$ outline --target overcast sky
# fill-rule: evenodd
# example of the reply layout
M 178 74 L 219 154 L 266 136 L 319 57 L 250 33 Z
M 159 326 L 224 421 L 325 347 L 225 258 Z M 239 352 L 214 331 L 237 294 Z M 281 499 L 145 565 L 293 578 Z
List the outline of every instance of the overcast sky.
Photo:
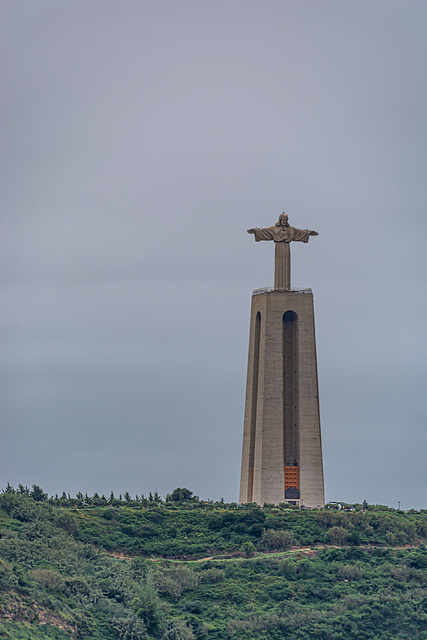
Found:
M 427 508 L 426 322 L 426 74 L 426 0 L 64 0 L 2 0 L 2 92 L 1 375 L 0 486 L 37 483 L 50 493 L 169 492 L 184 485 L 201 497 L 238 501 L 251 290 L 273 285 L 274 243 L 255 243 L 246 228 L 271 226 L 285 208 L 293 225 L 320 231 L 308 244 L 292 243 L 292 285 L 314 289 L 326 499 Z

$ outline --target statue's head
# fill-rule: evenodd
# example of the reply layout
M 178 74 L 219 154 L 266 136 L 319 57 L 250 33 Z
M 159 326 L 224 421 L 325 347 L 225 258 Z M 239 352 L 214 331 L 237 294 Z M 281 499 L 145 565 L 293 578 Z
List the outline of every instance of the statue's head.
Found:
M 276 226 L 281 227 L 288 227 L 289 225 L 288 219 L 288 215 L 284 212 L 280 214 L 278 221 L 276 224 Z

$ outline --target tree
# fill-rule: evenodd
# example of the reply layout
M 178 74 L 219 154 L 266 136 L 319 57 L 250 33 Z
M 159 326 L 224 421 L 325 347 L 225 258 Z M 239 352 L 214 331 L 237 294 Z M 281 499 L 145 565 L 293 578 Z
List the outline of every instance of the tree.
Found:
M 102 499 L 97 492 L 95 492 L 91 499 L 91 504 L 93 504 L 95 506 L 102 506 L 103 502 L 102 503 Z
M 81 508 L 84 504 L 85 499 L 84 495 L 80 492 L 79 491 L 76 495 L 77 506 Z
M 176 502 L 181 503 L 185 501 L 190 502 L 193 498 L 193 492 L 185 488 L 181 488 L 177 487 L 179 488 L 174 489 L 172 493 L 167 495 L 166 500 L 168 502 Z
M 18 486 L 18 493 L 22 494 L 20 495 L 24 495 L 28 496 L 30 495 L 30 491 L 28 487 L 26 485 L 25 487 L 20 483 Z
M 149 572 L 146 580 L 137 598 L 134 599 L 132 603 L 132 607 L 137 617 L 142 618 L 149 633 L 158 636 L 161 630 L 161 623 L 163 617 L 161 603 L 157 592 L 154 586 L 152 572 Z
M 32 491 L 30 492 L 30 496 L 34 501 L 39 502 L 43 502 L 47 500 L 48 498 L 48 494 L 44 492 L 40 486 L 36 485 L 32 485 Z

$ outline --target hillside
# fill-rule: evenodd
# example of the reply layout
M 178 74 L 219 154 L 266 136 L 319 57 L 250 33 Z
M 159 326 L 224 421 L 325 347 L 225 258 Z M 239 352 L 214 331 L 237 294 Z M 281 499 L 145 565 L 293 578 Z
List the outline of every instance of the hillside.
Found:
M 427 511 L 405 513 L 381 507 L 338 511 L 301 511 L 293 508 L 201 502 L 185 490 L 175 490 L 164 503 L 158 496 L 111 499 L 97 496 L 49 498 L 37 486 L 31 491 L 9 487 L 0 496 L 0 638 L 17 639 L 193 640 L 308 638 L 386 640 L 427 637 Z

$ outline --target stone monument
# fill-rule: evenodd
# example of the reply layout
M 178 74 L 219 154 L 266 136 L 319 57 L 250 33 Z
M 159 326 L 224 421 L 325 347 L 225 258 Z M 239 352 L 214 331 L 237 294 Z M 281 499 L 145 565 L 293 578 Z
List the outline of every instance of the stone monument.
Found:
M 307 243 L 310 237 L 319 235 L 316 231 L 298 229 L 289 225 L 287 214 L 282 213 L 274 226 L 260 229 L 249 229 L 248 233 L 253 234 L 256 241 L 271 240 L 275 242 L 275 272 L 274 289 L 258 289 L 253 292 L 251 314 L 240 493 L 239 503 L 254 502 L 258 504 L 287 502 L 315 509 L 324 506 L 324 489 L 314 317 L 313 295 L 311 289 L 293 290 L 291 284 L 290 242 L 297 241 Z

